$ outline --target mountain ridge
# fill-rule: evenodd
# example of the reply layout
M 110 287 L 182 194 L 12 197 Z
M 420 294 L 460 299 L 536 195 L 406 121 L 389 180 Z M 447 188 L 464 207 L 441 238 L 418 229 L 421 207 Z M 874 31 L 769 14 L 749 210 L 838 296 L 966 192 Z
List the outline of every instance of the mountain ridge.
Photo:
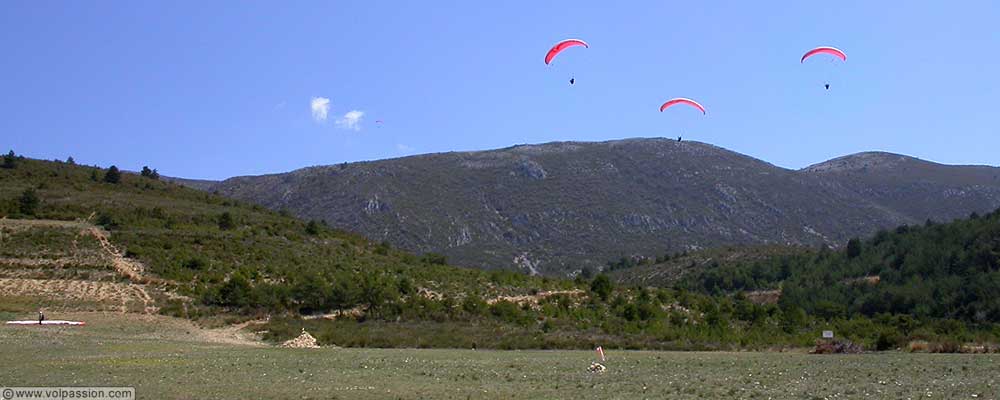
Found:
M 634 137 L 630 138 L 600 141 L 556 141 L 528 144 L 517 144 L 501 148 L 481 150 L 460 150 L 425 153 L 396 157 L 328 164 L 306 166 L 282 172 L 276 172 L 261 174 L 237 175 L 218 180 L 208 179 L 196 179 L 164 176 L 163 179 L 185 186 L 205 191 L 211 191 L 214 187 L 230 179 L 262 177 L 287 174 L 310 169 L 336 167 L 342 165 L 362 164 L 449 154 L 469 154 L 515 150 L 521 148 L 530 148 L 554 145 L 577 145 L 600 144 L 616 142 L 667 141 L 673 142 L 677 139 L 661 137 Z M 809 172 L 825 172 L 833 169 L 825 165 L 842 161 L 853 161 L 857 158 L 878 156 L 893 157 L 940 166 L 953 167 L 987 168 L 1000 170 L 1000 166 L 996 166 L 988 164 L 949 164 L 932 161 L 909 155 L 880 150 L 863 151 L 835 157 L 799 168 L 784 167 L 770 162 L 707 143 L 690 140 L 686 140 L 690 143 L 697 143 L 733 152 L 771 165 L 778 168 L 790 171 Z
M 276 209 L 285 209 L 302 218 L 318 220 L 417 252 L 439 252 L 462 264 L 490 268 L 513 268 L 545 274 L 573 275 L 587 268 L 600 269 L 606 261 L 623 257 L 718 246 L 751 244 L 840 245 L 849 237 L 869 235 L 877 229 L 932 219 L 945 220 L 1000 207 L 1000 168 L 981 166 L 950 166 L 885 152 L 867 152 L 839 157 L 795 171 L 710 144 L 661 138 L 634 138 L 599 142 L 572 141 L 519 145 L 493 150 L 433 153 L 382 160 L 308 167 L 285 173 L 229 178 L 209 189 Z

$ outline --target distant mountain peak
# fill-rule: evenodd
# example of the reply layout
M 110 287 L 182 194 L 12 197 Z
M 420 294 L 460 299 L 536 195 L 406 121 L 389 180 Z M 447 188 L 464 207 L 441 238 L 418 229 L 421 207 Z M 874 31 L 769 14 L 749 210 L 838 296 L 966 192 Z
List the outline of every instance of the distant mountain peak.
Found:
M 500 150 L 507 150 L 522 153 L 530 154 L 575 151 L 587 147 L 598 147 L 602 146 L 611 147 L 635 145 L 649 145 L 683 143 L 685 145 L 693 144 L 712 148 L 716 147 L 705 143 L 693 141 L 679 141 L 675 138 L 655 137 L 635 137 L 629 138 L 600 141 L 558 141 L 535 144 L 519 144 Z
M 880 170 L 891 169 L 905 163 L 915 162 L 930 163 L 914 157 L 899 154 L 877 151 L 869 151 L 867 152 L 861 152 L 831 159 L 823 162 L 811 165 L 802 169 L 805 172 L 841 172 L 878 169 Z

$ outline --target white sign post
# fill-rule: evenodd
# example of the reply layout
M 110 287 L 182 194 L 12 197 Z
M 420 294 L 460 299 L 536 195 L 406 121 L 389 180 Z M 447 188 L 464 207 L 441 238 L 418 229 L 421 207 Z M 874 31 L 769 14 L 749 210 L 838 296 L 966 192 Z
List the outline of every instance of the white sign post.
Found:
M 822 332 L 822 337 L 825 339 L 832 339 L 834 338 L 834 334 L 833 331 L 827 330 L 826 330 Z

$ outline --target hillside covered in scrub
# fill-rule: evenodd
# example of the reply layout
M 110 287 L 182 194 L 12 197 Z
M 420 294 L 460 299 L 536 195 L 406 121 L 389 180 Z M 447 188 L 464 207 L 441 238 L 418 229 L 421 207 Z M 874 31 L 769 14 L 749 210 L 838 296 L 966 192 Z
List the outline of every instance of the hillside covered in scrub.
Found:
M 0 168 L 0 216 L 6 220 L 63 221 L 100 229 L 125 258 L 143 266 L 144 273 L 169 285 L 174 292 L 191 300 L 189 304 L 161 303 L 164 308 L 197 311 L 200 305 L 230 310 L 257 309 L 278 312 L 309 313 L 354 307 L 363 303 L 378 309 L 383 298 L 425 292 L 494 295 L 518 295 L 533 289 L 556 288 L 555 283 L 510 272 L 491 274 L 444 265 L 444 258 L 435 254 L 415 255 L 395 250 L 387 245 L 372 243 L 357 235 L 329 228 L 319 222 L 300 220 L 256 206 L 158 180 L 151 174 L 140 175 L 120 172 L 117 168 L 105 169 L 9 156 L 5 168 Z M 64 251 L 74 239 L 74 229 L 52 230 L 46 224 L 35 224 L 39 230 L 16 236 L 13 231 L 3 236 L 3 253 L 17 259 L 52 251 Z
M 443 256 L 431 253 L 415 255 L 328 227 L 322 221 L 304 221 L 250 204 L 164 182 L 149 168 L 137 174 L 67 163 L 27 159 L 8 154 L 0 172 L 0 312 L 25 312 L 41 305 L 57 310 L 111 310 L 134 313 L 160 313 L 198 320 L 260 320 L 253 328 L 275 343 L 297 336 L 305 327 L 323 344 L 366 347 L 589 348 L 597 344 L 613 347 L 659 349 L 720 349 L 810 345 L 821 330 L 832 329 L 870 348 L 888 348 L 912 339 L 992 342 L 999 334 L 989 312 L 980 321 L 960 314 L 911 314 L 892 308 L 870 313 L 844 312 L 828 313 L 791 295 L 776 303 L 759 300 L 739 292 L 758 288 L 789 287 L 778 280 L 759 279 L 752 285 L 702 289 L 710 271 L 697 265 L 677 283 L 660 287 L 616 283 L 606 275 L 580 276 L 573 280 L 529 276 L 509 271 L 485 271 L 449 266 Z M 872 250 L 863 244 L 857 258 L 865 259 Z M 866 276 L 845 270 L 842 277 Z M 942 225 L 942 234 L 950 234 L 951 225 Z M 983 221 L 997 218 L 991 213 Z

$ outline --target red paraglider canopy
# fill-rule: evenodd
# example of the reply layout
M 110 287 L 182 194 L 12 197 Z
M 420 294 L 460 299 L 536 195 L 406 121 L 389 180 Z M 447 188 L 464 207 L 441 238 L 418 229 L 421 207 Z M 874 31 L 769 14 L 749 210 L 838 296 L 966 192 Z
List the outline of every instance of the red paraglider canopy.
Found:
M 829 54 L 839 58 L 843 61 L 846 61 L 847 56 L 844 52 L 836 48 L 832 47 L 825 47 L 818 47 L 808 51 L 801 57 L 800 63 L 804 62 L 808 58 L 818 54 Z
M 694 107 L 700 110 L 703 114 L 707 114 L 705 109 L 702 105 L 695 101 L 687 98 L 675 98 L 670 100 L 669 100 L 661 105 L 660 110 L 662 112 L 666 109 L 672 106 L 679 104 L 686 104 Z
M 590 48 L 588 44 L 582 40 L 578 39 L 568 39 L 559 42 L 550 49 L 547 53 L 545 57 L 545 64 L 549 65 L 552 61 L 559 53 L 568 48 L 576 46 L 582 46 L 586 48 Z

